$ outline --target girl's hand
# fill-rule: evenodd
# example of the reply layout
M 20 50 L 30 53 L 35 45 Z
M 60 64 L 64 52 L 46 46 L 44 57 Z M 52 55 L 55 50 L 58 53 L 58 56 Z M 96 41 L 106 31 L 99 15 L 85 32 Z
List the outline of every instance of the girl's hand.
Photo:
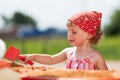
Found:
M 24 61 L 25 64 L 28 64 L 33 65 L 33 62 L 31 61 L 34 61 L 34 56 L 26 56 L 25 60 Z
M 27 59 L 27 56 L 20 56 L 18 57 L 20 61 L 20 62 L 26 64 L 33 65 L 33 62 L 31 60 Z

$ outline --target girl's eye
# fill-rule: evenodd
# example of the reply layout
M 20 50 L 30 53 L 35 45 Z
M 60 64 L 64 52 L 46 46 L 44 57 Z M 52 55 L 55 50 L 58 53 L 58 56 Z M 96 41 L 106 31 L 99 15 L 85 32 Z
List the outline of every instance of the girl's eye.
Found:
M 72 34 L 76 34 L 78 32 L 72 32 Z

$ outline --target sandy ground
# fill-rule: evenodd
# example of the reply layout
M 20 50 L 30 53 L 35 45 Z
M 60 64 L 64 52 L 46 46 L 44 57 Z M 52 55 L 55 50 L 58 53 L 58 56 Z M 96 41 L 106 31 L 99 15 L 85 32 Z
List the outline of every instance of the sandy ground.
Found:
M 108 67 L 109 70 L 120 70 L 120 61 L 106 61 L 106 63 Z M 34 66 L 45 66 L 57 68 L 65 68 L 65 62 L 60 63 L 53 65 L 45 65 L 38 63 L 34 62 Z
M 120 61 L 107 61 L 106 63 L 108 67 L 109 70 L 120 70 Z

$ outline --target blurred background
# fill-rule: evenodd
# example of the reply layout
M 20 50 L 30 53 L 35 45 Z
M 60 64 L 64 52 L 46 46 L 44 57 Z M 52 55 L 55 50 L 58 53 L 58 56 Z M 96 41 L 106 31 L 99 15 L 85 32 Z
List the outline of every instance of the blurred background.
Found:
M 100 41 L 98 45 L 93 48 L 95 48 L 101 52 L 105 57 L 105 59 L 110 60 L 120 60 L 120 0 L 93 0 L 1 0 L 0 3 L 0 38 L 4 41 L 6 45 L 6 49 L 11 46 L 15 46 L 15 47 L 20 49 L 21 50 L 21 54 L 30 54 L 34 53 L 41 54 L 39 53 L 46 54 L 50 54 L 52 55 L 57 53 L 63 49 L 70 46 L 68 42 L 66 37 L 67 35 L 67 31 L 66 22 L 69 17 L 74 14 L 78 12 L 95 10 L 103 13 L 102 22 L 102 29 L 105 33 L 105 37 Z

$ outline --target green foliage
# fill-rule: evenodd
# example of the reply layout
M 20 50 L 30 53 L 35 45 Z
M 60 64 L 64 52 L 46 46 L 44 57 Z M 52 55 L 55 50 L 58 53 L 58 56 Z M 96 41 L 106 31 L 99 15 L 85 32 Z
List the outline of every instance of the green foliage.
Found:
M 110 35 L 108 36 L 113 35 L 120 35 L 120 10 L 119 9 L 115 11 L 111 18 L 111 20 L 110 24 L 106 25 L 104 30 L 106 35 Z
M 10 24 L 17 25 L 23 24 L 26 25 L 27 24 L 28 26 L 28 24 L 33 26 L 36 27 L 36 21 L 31 17 L 20 12 L 15 12 L 13 15 L 12 19 L 11 17 L 10 19 L 3 15 L 2 18 L 4 21 L 5 25 L 12 25 Z
M 31 54 L 33 53 L 38 54 L 42 53 L 43 54 L 48 54 L 52 55 L 57 53 L 61 51 L 63 49 L 70 46 L 67 40 L 68 39 L 62 38 L 56 38 L 46 39 L 42 38 L 38 39 L 39 38 L 35 39 L 26 39 L 22 40 L 14 39 L 7 39 L 3 40 L 6 42 L 7 47 L 11 46 L 12 45 L 21 50 L 21 54 Z M 120 37 L 106 37 L 102 40 L 101 40 L 97 46 L 94 47 L 104 55 L 105 59 L 110 60 L 120 60 Z
M 96 49 L 102 53 L 104 55 L 105 59 L 112 60 L 120 60 L 120 37 L 119 36 L 115 37 L 105 37 L 103 40 L 102 39 L 96 47 Z
M 35 39 L 21 39 L 23 40 L 15 39 L 5 39 L 5 40 L 7 47 L 8 49 L 8 47 L 13 45 L 14 46 L 17 48 L 19 48 L 21 50 L 21 54 L 28 54 L 35 53 L 40 54 L 38 53 L 48 54 L 52 54 L 50 55 L 57 53 L 66 47 L 70 46 L 69 45 L 68 41 L 66 40 L 68 39 L 60 38 L 55 39 L 57 38 L 53 39 L 54 38 L 50 39 L 42 38 L 38 39 L 39 38 Z
M 16 12 L 15 14 L 14 12 L 13 18 L 10 20 L 15 24 L 30 24 L 34 26 L 36 26 L 36 24 L 34 20 L 33 21 L 32 17 L 30 17 L 22 13 L 18 12 Z

